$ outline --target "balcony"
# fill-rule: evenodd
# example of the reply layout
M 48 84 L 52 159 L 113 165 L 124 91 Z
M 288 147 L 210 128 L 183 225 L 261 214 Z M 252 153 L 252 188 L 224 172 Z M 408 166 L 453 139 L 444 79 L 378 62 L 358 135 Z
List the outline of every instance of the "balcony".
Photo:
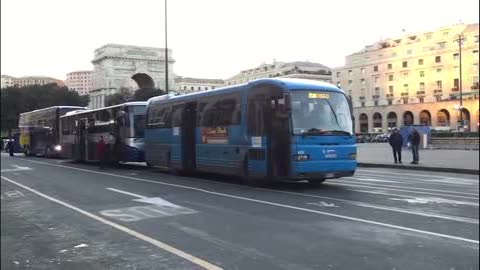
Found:
M 455 92 L 459 92 L 459 88 L 457 87 L 455 87 L 450 89 L 452 90 L 450 91 Z
M 380 95 L 373 95 L 372 98 L 375 99 L 379 99 L 380 97 Z
M 425 96 L 425 91 L 423 90 L 418 91 L 416 92 L 417 96 Z
M 441 89 L 435 89 L 434 91 L 434 95 L 442 95 L 443 90 Z
M 361 100 L 365 100 L 365 97 L 364 96 L 360 96 L 359 99 Z
M 408 92 L 404 92 L 400 94 L 402 95 L 400 96 L 404 97 L 408 97 L 409 93 Z
M 394 94 L 386 94 L 386 98 L 389 99 L 393 99 L 394 98 Z

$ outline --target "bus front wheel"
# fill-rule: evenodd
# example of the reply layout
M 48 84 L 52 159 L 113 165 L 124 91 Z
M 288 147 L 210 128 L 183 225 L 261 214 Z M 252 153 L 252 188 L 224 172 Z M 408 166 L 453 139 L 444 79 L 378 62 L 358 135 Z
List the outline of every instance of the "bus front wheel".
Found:
M 313 186 L 318 186 L 322 184 L 325 180 L 326 179 L 308 179 L 309 184 Z

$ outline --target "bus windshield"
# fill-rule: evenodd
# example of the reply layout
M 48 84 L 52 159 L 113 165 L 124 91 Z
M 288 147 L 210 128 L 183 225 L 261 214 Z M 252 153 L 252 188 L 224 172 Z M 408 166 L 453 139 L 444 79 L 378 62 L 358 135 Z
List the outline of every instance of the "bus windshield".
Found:
M 142 138 L 144 137 L 144 133 L 146 114 L 145 116 L 146 110 L 146 106 L 132 106 L 134 107 L 129 107 L 128 111 L 128 115 L 126 123 L 127 131 L 128 129 L 127 136 L 127 137 L 134 138 Z
M 294 134 L 300 135 L 351 135 L 353 130 L 350 108 L 346 96 L 340 93 L 331 92 L 305 91 L 295 91 L 291 93 L 292 118 Z

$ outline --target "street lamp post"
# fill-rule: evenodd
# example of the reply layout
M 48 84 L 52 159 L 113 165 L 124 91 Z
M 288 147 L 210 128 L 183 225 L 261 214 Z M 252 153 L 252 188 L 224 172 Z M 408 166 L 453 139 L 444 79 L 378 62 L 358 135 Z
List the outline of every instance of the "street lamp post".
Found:
M 167 0 L 165 0 L 165 73 L 166 71 L 165 80 L 165 90 L 167 95 L 169 91 L 168 80 L 169 79 L 168 72 L 168 52 L 167 33 Z
M 460 103 L 459 111 L 460 115 L 460 123 L 462 130 L 463 128 L 463 113 L 462 108 L 463 110 L 463 98 L 462 79 L 462 44 L 466 39 L 464 35 L 462 34 L 457 34 L 455 39 L 454 41 L 458 43 L 459 47 L 459 83 Z

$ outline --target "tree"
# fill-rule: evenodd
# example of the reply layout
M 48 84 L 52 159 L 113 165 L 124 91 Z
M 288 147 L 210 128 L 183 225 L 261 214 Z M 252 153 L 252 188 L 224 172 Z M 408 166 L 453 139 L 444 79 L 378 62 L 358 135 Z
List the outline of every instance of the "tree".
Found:
M 73 91 L 69 91 L 67 87 L 61 87 L 56 84 L 49 84 L 45 85 L 37 85 L 21 87 L 9 87 L 1 90 L 1 130 L 10 130 L 18 127 L 18 122 L 19 114 L 25 112 L 48 107 L 55 106 L 80 106 L 84 107 L 88 105 L 89 97 L 87 96 L 79 96 L 77 92 Z
M 157 96 L 164 95 L 165 93 L 166 92 L 160 89 L 150 88 L 142 88 L 135 91 L 133 98 L 134 101 L 146 101 L 151 98 Z
M 119 89 L 119 92 L 111 95 L 106 96 L 105 102 L 105 106 L 112 106 L 124 103 L 130 101 L 131 101 L 132 97 L 130 90 L 127 88 L 123 88 L 123 87 Z

